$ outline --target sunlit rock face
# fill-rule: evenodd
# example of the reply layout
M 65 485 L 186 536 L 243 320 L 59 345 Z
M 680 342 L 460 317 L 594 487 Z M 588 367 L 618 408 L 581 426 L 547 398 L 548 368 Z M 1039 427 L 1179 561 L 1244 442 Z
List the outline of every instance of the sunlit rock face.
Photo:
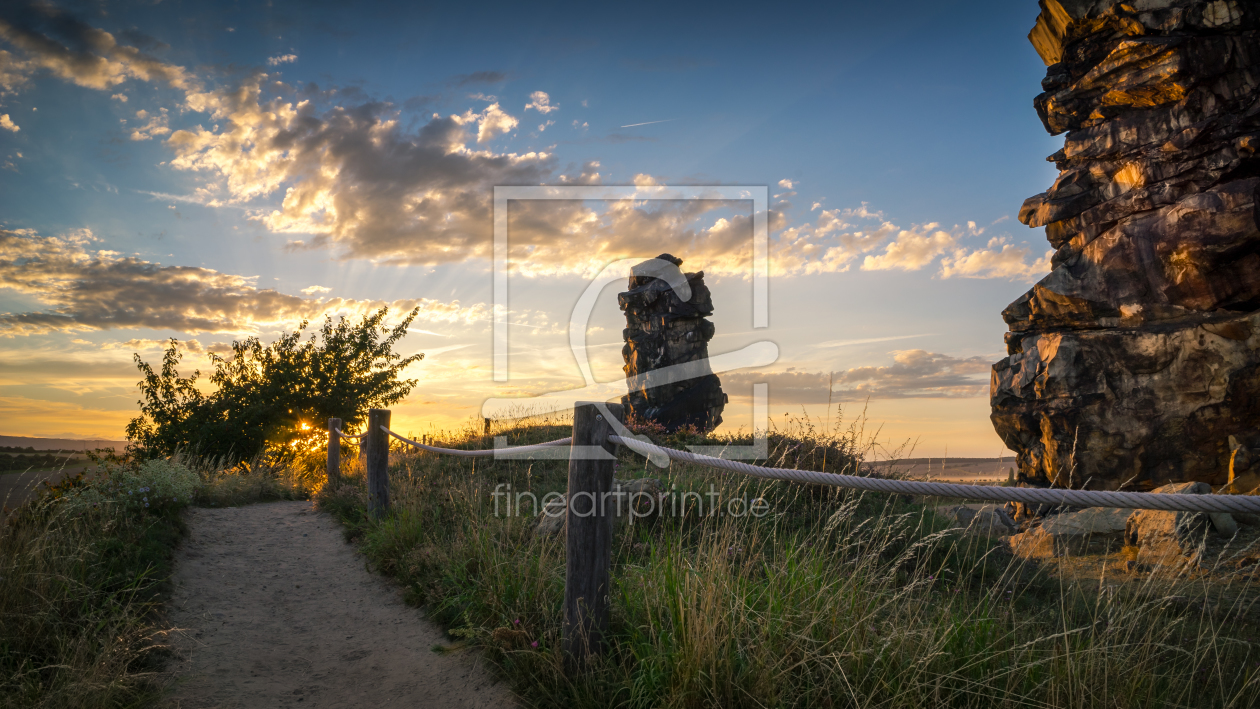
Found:
M 1260 4 L 1238 0 L 1138 0 L 1125 4 L 1102 0 L 1044 0 L 1030 39 L 1049 68 L 1034 106 L 1050 134 L 1067 133 L 1064 148 L 1048 158 L 1062 171 L 1052 188 L 1025 201 L 1019 219 L 1031 227 L 1043 226 L 1055 252 L 1052 272 L 1005 309 L 1008 357 L 994 365 L 991 385 L 992 419 L 999 435 L 1018 455 L 1021 477 L 1031 483 L 1102 489 L 1149 489 L 1172 482 L 1226 483 L 1231 455 L 1230 437 L 1249 450 L 1260 446 L 1260 233 L 1257 200 L 1260 176 Z
M 627 291 L 618 295 L 619 306 L 626 314 L 627 326 L 623 332 L 623 369 L 630 382 L 630 391 L 622 400 L 627 417 L 658 423 L 670 433 L 688 425 L 700 431 L 710 431 L 722 422 L 721 414 L 727 399 L 708 363 L 707 343 L 714 335 L 714 325 L 704 317 L 714 312 L 710 292 L 703 282 L 703 272 L 681 274 L 677 269 L 683 261 L 667 253 L 653 260 L 633 267 Z M 659 267 L 672 264 L 675 279 L 685 278 L 691 296 L 683 301 L 665 278 L 659 278 L 648 273 L 662 274 Z

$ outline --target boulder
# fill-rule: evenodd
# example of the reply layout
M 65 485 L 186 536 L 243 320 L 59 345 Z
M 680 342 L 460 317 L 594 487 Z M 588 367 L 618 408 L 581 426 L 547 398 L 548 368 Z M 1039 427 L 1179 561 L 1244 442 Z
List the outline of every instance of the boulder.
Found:
M 1018 218 L 1030 227 L 1043 227 L 1054 253 L 1049 274 L 1005 309 L 1007 357 L 994 365 L 991 383 L 992 422 L 1007 446 L 1016 452 L 1021 482 L 1072 488 L 1150 490 L 1174 481 L 1226 485 L 1232 467 L 1239 481 L 1252 474 L 1251 452 L 1260 442 L 1260 247 L 1260 5 L 1234 0 L 1137 0 L 1041 0 L 1041 13 L 1029 38 L 1049 68 L 1034 106 L 1050 134 L 1066 133 L 1064 148 L 1050 157 L 1061 173 L 1049 190 L 1026 200 Z
M 1151 563 L 1170 563 L 1188 558 L 1195 559 L 1201 554 L 1206 536 L 1212 530 L 1223 536 L 1233 536 L 1239 529 L 1229 513 L 1205 513 L 1182 511 L 1138 510 L 1130 516 L 1125 532 L 1127 544 L 1138 547 L 1140 561 Z M 1208 494 L 1212 492 L 1211 487 L 1201 482 L 1164 485 L 1153 492 L 1164 494 Z
M 628 419 L 657 424 L 670 433 L 687 426 L 706 433 L 718 427 L 727 398 L 708 362 L 707 342 L 714 336 L 715 326 L 705 317 L 714 312 L 710 292 L 703 282 L 703 272 L 681 274 L 678 269 L 683 261 L 667 253 L 633 268 L 628 291 L 618 294 L 618 304 L 627 317 L 622 354 L 630 391 L 622 400 Z M 685 278 L 690 293 L 685 301 L 670 284 L 671 277 L 676 283 Z M 667 381 L 659 370 L 667 370 L 672 374 Z
M 992 504 L 976 505 L 953 505 L 936 507 L 933 511 L 937 516 L 947 519 L 958 529 L 964 530 L 966 533 L 987 536 L 1007 536 L 1017 532 L 1017 526 L 1002 506 Z
M 615 519 L 614 532 L 619 532 L 626 523 L 634 524 L 636 520 L 647 519 L 660 514 L 660 495 L 662 488 L 660 481 L 652 477 L 626 481 L 614 480 L 613 489 L 614 495 L 608 498 L 608 510 Z M 567 514 L 567 494 L 549 500 L 544 506 L 535 529 L 536 534 L 545 536 L 561 533 L 566 528 Z
M 1130 511 L 1116 508 L 1087 508 L 1082 510 L 1062 512 L 1045 517 L 1039 525 L 1011 538 L 1010 543 L 1013 551 L 1018 555 L 1028 558 L 1046 558 L 1093 553 L 1102 553 L 1122 545 Z

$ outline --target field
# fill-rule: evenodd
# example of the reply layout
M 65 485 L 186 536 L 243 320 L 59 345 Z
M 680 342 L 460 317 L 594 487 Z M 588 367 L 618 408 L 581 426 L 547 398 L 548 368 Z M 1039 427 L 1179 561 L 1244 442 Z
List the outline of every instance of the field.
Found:
M 409 601 L 448 629 L 439 653 L 478 648 L 529 707 L 629 707 L 1260 707 L 1260 633 L 1256 624 L 1258 580 L 1209 568 L 1119 578 L 1100 558 L 1048 564 L 1013 557 L 1002 540 L 960 534 L 929 510 L 947 501 L 844 493 L 835 489 L 760 481 L 677 464 L 661 470 L 623 448 L 617 464 L 618 479 L 656 478 L 666 491 L 689 494 L 667 515 L 646 514 L 621 527 L 614 539 L 612 613 L 606 654 L 582 674 L 566 674 L 559 647 L 564 583 L 564 533 L 540 534 L 525 492 L 541 497 L 565 489 L 567 461 L 463 459 L 398 449 L 390 453 L 392 512 L 380 521 L 366 515 L 363 470 L 348 448 L 339 485 L 323 486 L 320 450 L 276 466 L 262 461 L 228 471 L 207 461 L 184 461 L 196 476 L 193 496 L 147 509 L 126 500 L 97 508 L 70 505 L 74 482 L 17 511 L 0 535 L 0 707 L 155 706 L 164 694 L 159 675 L 168 653 L 163 613 L 173 548 L 184 534 L 180 511 L 186 504 L 213 507 L 310 496 L 339 522 L 374 570 L 395 580 Z M 770 436 L 770 464 L 836 472 L 852 471 L 866 454 L 859 427 L 823 432 L 800 420 Z M 568 422 L 537 418 L 495 428 L 514 445 L 568 436 Z M 493 443 L 472 427 L 439 439 L 439 445 L 487 448 Z M 649 433 L 668 446 L 715 442 L 695 435 Z M 502 492 L 509 486 L 524 515 L 509 514 Z M 731 514 L 761 499 L 764 515 Z M 869 474 L 897 474 L 883 465 Z
M 564 490 L 566 462 L 469 460 L 400 450 L 391 456 L 392 514 L 379 522 L 366 516 L 363 477 L 352 461 L 343 485 L 322 491 L 318 505 L 341 518 L 374 567 L 401 583 L 410 599 L 448 626 L 453 645 L 482 647 L 528 702 L 538 706 L 1014 707 L 1260 706 L 1260 636 L 1253 621 L 1260 585 L 1206 569 L 1116 583 L 1103 567 L 1093 576 L 1013 557 L 1001 541 L 951 532 L 921 501 L 746 479 L 677 464 L 663 471 L 622 450 L 617 478 L 656 477 L 665 490 L 715 492 L 722 501 L 765 499 L 770 510 L 764 517 L 701 514 L 695 499 L 685 515 L 643 518 L 619 531 L 614 541 L 612 615 L 607 655 L 583 676 L 565 675 L 559 646 L 564 578 L 564 537 L 535 534 L 533 516 L 509 516 L 495 489 L 542 494 Z M 851 470 L 863 453 L 859 429 L 823 433 L 800 421 L 793 429 L 771 434 L 771 464 L 837 472 Z M 535 421 L 493 432 L 515 445 L 560 438 L 569 432 L 563 421 Z M 440 445 L 483 449 L 491 444 L 472 427 Z M 661 439 L 673 448 L 700 441 L 693 436 Z

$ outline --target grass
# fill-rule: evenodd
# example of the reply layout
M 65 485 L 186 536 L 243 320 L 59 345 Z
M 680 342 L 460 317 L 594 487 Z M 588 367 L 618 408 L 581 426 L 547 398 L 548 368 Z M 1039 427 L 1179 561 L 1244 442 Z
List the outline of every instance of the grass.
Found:
M 535 518 L 496 515 L 492 493 L 499 484 L 539 495 L 564 489 L 567 462 L 471 460 L 398 450 L 390 456 L 391 514 L 379 520 L 368 517 L 362 471 L 351 461 L 340 485 L 327 487 L 317 497 L 319 506 L 337 516 L 375 569 L 398 580 L 408 599 L 448 628 L 453 646 L 481 647 L 529 705 L 544 707 L 1245 707 L 1260 706 L 1260 647 L 1255 626 L 1244 622 L 1260 594 L 1239 593 L 1233 606 L 1209 613 L 1190 601 L 1207 593 L 1206 577 L 1187 575 L 1169 585 L 1135 589 L 1115 587 L 1105 578 L 1073 581 L 1012 557 L 998 542 L 949 532 L 927 509 L 899 496 L 854 495 L 834 489 L 753 480 L 680 464 L 660 471 L 623 449 L 618 464 L 618 478 L 659 477 L 667 490 L 717 491 L 722 501 L 764 498 L 771 507 L 765 518 L 700 515 L 694 503 L 685 516 L 640 520 L 615 536 L 608 652 L 581 675 L 565 675 L 560 647 L 564 570 L 564 537 L 534 535 Z M 840 472 L 853 470 L 865 452 L 859 427 L 828 433 L 800 420 L 770 435 L 771 464 Z M 514 446 L 568 435 L 563 420 L 533 420 L 499 430 Z M 472 426 L 438 444 L 466 448 L 490 447 Z M 694 433 L 663 437 L 657 440 L 675 448 L 704 439 Z M 733 435 L 707 444 L 749 442 Z
M 197 488 L 194 495 L 155 495 L 166 479 L 135 473 L 132 465 L 113 464 L 109 473 L 92 480 L 80 474 L 44 491 L 40 497 L 19 507 L 0 528 L 0 709 L 45 707 L 55 709 L 152 706 L 162 695 L 158 675 L 167 652 L 161 604 L 168 596 L 174 550 L 186 531 L 179 512 L 190 503 L 213 507 L 279 499 L 309 498 L 314 489 L 309 458 L 282 465 L 260 458 L 245 466 L 226 468 L 215 461 L 180 460 Z M 127 496 L 111 480 L 137 489 Z

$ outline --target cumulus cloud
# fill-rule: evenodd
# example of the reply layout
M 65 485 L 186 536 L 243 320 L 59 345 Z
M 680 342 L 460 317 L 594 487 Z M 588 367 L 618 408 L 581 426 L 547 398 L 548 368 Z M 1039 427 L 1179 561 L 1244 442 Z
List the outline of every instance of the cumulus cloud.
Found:
M 1054 250 L 1048 250 L 1038 259 L 1028 262 L 1032 250 L 1026 247 L 1017 247 L 1009 242 L 1009 237 L 998 237 L 990 240 L 985 248 L 971 250 L 959 249 L 942 259 L 940 274 L 942 278 L 958 277 L 971 278 L 1006 278 L 1012 280 L 1034 281 L 1050 271 Z
M 0 18 L 0 37 L 27 55 L 23 61 L 15 61 L 7 52 L 0 59 L 0 82 L 10 89 L 24 82 L 33 73 L 41 69 L 80 86 L 96 89 L 108 89 L 129 79 L 159 82 L 180 89 L 192 88 L 194 80 L 183 68 L 166 63 L 132 46 L 120 44 L 112 34 L 93 27 L 50 5 L 37 4 L 8 9 Z
M 531 101 L 525 105 L 525 110 L 533 109 L 541 113 L 546 114 L 559 109 L 559 104 L 554 105 L 550 104 L 550 97 L 545 91 L 535 91 L 530 95 Z
M 520 122 L 492 98 L 484 109 L 445 116 L 435 114 L 416 130 L 404 127 L 400 108 L 343 91 L 294 90 L 259 71 L 230 85 L 208 88 L 183 68 L 162 62 L 50 7 L 41 7 L 0 15 L 0 36 L 24 56 L 0 50 L 0 86 L 16 90 L 34 71 L 47 70 L 79 85 L 103 90 L 129 79 L 167 84 L 183 91 L 180 113 L 206 115 L 206 124 L 172 131 L 165 110 L 145 115 L 130 136 L 137 141 L 165 135 L 173 169 L 198 173 L 204 180 L 192 195 L 169 198 L 215 207 L 233 205 L 274 233 L 293 234 L 291 249 L 334 249 L 339 257 L 424 265 L 490 258 L 494 185 L 601 184 L 597 161 L 590 161 L 580 171 L 558 174 L 553 154 L 497 151 L 487 145 L 517 129 Z M 697 202 L 683 205 L 640 200 L 592 204 L 557 201 L 513 203 L 509 209 L 509 241 L 513 263 L 526 274 L 589 273 L 613 259 L 658 254 L 661 241 L 671 241 L 690 264 L 711 273 L 748 275 L 753 220 L 746 203 Z M 1031 278 L 1045 260 L 1027 263 L 1028 250 L 1006 244 L 974 250 L 964 242 L 983 230 L 932 224 L 900 226 L 869 206 L 828 210 L 815 203 L 808 220 L 789 224 L 785 201 L 769 212 L 771 271 L 775 275 L 842 272 L 851 268 L 920 270 L 939 259 L 942 277 Z M 547 114 L 558 109 L 545 91 L 535 91 L 525 109 Z M 456 83 L 487 83 L 505 78 L 492 71 L 456 77 Z M 668 182 L 663 177 L 635 175 L 632 184 L 645 187 Z M 797 184 L 785 178 L 778 184 L 786 189 Z
M 144 110 L 137 111 L 136 118 L 142 120 L 147 119 L 147 123 L 134 129 L 130 135 L 131 141 L 141 141 L 148 140 L 156 136 L 165 135 L 171 132 L 168 126 L 168 109 L 162 107 L 158 112 L 152 114 Z
M 895 239 L 886 246 L 881 254 L 866 256 L 862 265 L 862 270 L 918 270 L 932 261 L 956 244 L 956 236 L 947 231 L 939 229 L 937 223 L 930 223 L 905 230 L 900 230 Z
M 276 66 L 288 63 L 292 63 L 296 62 L 298 58 L 296 54 L 289 53 L 291 54 L 287 54 L 270 57 L 265 62 L 270 66 Z
M 318 285 L 314 285 L 301 289 L 300 292 L 306 295 L 315 295 L 330 292 L 331 288 Z
M 359 315 L 387 305 L 398 312 L 420 307 L 419 322 L 478 322 L 489 318 L 489 309 L 481 304 L 463 308 L 456 300 L 450 303 L 421 298 L 390 302 L 343 299 L 304 298 L 257 287 L 252 278 L 196 267 L 167 266 L 92 247 L 98 239 L 87 229 L 56 237 L 42 237 L 28 230 L 0 230 L 0 288 L 8 288 L 37 300 L 47 308 L 36 312 L 0 314 L 0 334 L 6 336 L 128 328 L 170 329 L 194 334 L 199 332 L 252 334 L 266 328 L 290 327 L 302 320 L 312 320 L 327 315 Z
M 795 184 L 792 180 L 784 178 L 778 181 L 778 186 L 784 189 L 789 190 L 794 189 Z
M 129 100 L 127 95 L 121 93 L 118 93 L 111 95 L 111 99 L 117 100 L 123 103 L 125 103 Z
M 0 114 L 0 128 L 13 132 L 17 132 L 20 131 L 20 127 L 13 122 L 8 114 Z

